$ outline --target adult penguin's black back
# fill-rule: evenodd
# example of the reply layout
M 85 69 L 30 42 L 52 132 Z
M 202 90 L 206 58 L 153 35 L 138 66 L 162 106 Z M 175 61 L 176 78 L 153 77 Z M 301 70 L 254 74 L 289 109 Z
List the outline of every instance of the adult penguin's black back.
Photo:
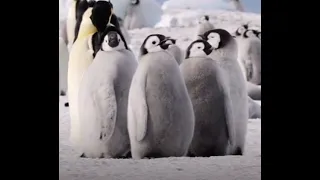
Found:
M 103 39 L 103 33 L 106 30 L 107 26 L 114 26 L 114 28 L 118 30 L 117 31 L 123 38 L 123 35 L 120 29 L 120 25 L 117 17 L 113 12 L 113 6 L 111 2 L 109 1 L 98 1 L 93 5 L 92 14 L 90 18 L 92 22 L 93 25 L 97 28 L 97 32 L 94 34 L 92 38 L 93 50 L 94 51 L 93 55 L 95 58 L 96 53 L 97 53 L 101 46 L 101 42 Z
M 92 6 L 97 2 L 94 0 L 89 0 L 91 1 L 85 0 L 76 0 L 76 7 L 75 5 L 76 11 L 75 9 L 76 13 L 76 21 L 75 30 L 74 43 L 76 39 L 77 39 L 80 27 L 82 20 L 83 15 L 86 10 L 90 7 L 94 7 Z
M 118 28 L 120 28 L 119 22 L 117 17 L 113 12 L 113 4 L 109 1 L 97 1 L 94 5 L 93 7 L 91 19 L 94 26 L 97 28 L 98 32 L 102 32 L 105 30 L 106 26 L 106 24 L 110 23 L 111 24 Z

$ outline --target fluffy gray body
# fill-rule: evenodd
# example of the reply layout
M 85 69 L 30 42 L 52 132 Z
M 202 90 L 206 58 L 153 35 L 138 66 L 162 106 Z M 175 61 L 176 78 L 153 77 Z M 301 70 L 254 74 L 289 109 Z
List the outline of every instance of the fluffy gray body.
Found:
M 118 51 L 111 51 L 107 52 L 103 51 L 98 52 L 93 62 L 89 67 L 82 80 L 79 91 L 79 115 L 80 139 L 81 139 L 79 147 L 84 157 L 95 158 L 103 157 L 106 158 L 117 158 L 125 155 L 130 149 L 129 135 L 127 129 L 127 110 L 129 90 L 132 78 L 137 66 L 137 62 L 132 52 L 128 50 L 120 50 Z
M 193 136 L 194 126 L 194 115 L 191 101 L 188 95 L 187 89 L 177 63 L 169 52 L 164 51 L 149 53 L 141 57 L 138 67 L 133 78 L 129 94 L 128 115 L 128 127 L 130 139 L 132 158 L 139 159 L 146 157 L 159 157 L 182 156 L 186 155 Z
M 261 120 L 261 106 L 254 101 L 254 100 L 249 97 L 248 96 L 249 112 L 249 118 L 252 119 L 260 118 Z
M 175 44 L 173 44 L 169 46 L 168 50 L 173 56 L 177 62 L 179 66 L 182 62 L 183 60 L 183 54 L 180 48 Z
M 261 86 L 251 83 L 252 82 L 247 82 L 247 88 L 248 96 L 254 100 L 261 100 Z
M 183 76 L 192 102 L 195 116 L 195 129 L 193 139 L 189 149 L 189 156 L 200 156 L 204 157 L 215 156 L 222 156 L 228 153 L 229 142 L 232 142 L 229 131 L 234 133 L 233 116 L 231 102 L 228 85 L 226 83 L 225 75 L 223 71 L 215 61 L 208 57 L 192 57 L 184 60 L 180 67 Z
M 68 64 L 69 54 L 67 46 L 62 38 L 59 38 L 59 90 L 59 95 L 66 95 L 67 91 L 67 86 L 68 68 Z
M 228 85 L 230 89 L 230 93 L 232 105 L 232 111 L 234 115 L 235 119 L 234 118 L 235 124 L 235 140 L 234 147 L 231 147 L 229 153 L 235 155 L 241 155 L 244 153 L 244 149 L 247 131 L 248 111 L 248 99 L 246 81 L 243 75 L 239 64 L 237 60 L 237 55 L 238 51 L 237 44 L 234 38 L 228 33 L 224 39 L 220 37 L 220 43 L 224 41 L 229 41 L 224 43 L 225 44 L 223 48 L 219 48 L 213 51 L 209 56 L 215 61 L 217 61 L 220 66 L 225 72 Z M 220 28 L 212 31 L 217 32 L 221 31 Z M 207 41 L 215 46 L 214 42 Z M 227 32 L 224 30 L 225 34 Z
M 239 37 L 237 38 L 239 45 L 239 53 L 238 58 L 239 56 L 239 61 L 242 63 L 245 68 L 247 80 L 254 84 L 261 85 L 261 40 L 256 37 L 249 37 L 245 38 L 243 37 Z

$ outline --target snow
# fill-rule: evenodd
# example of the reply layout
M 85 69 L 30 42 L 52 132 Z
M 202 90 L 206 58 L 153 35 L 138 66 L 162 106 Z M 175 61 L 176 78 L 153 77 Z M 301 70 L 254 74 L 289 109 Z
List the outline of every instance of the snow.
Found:
M 261 179 L 261 119 L 249 119 L 247 138 L 244 156 L 230 156 L 203 158 L 190 158 L 186 157 L 174 158 L 163 158 L 147 160 L 117 159 L 87 159 L 79 158 L 79 153 L 73 150 L 68 139 L 69 135 L 70 121 L 68 108 L 64 107 L 67 97 L 60 97 L 59 108 L 59 180 L 124 180 L 128 179 L 137 180 L 177 180 L 181 179 L 190 180 L 210 180 L 214 179 L 221 180 L 257 180 Z M 128 31 L 131 38 L 130 47 L 137 57 L 139 49 L 145 37 L 152 33 L 159 33 L 170 36 L 177 39 L 177 45 L 184 50 L 192 41 L 196 28 L 196 19 L 204 14 L 208 14 L 213 25 L 219 28 L 224 28 L 232 33 L 241 24 L 250 21 L 250 25 L 260 30 L 261 26 L 261 14 L 233 12 L 225 10 L 213 10 L 169 9 L 164 11 L 161 21 L 157 24 L 156 28 L 148 28 L 136 29 Z M 64 17 L 59 17 L 60 22 Z M 177 21 L 172 23 L 172 18 Z M 66 0 L 61 0 L 60 2 L 66 2 Z M 261 104 L 260 100 L 255 102 Z M 60 13 L 61 16 L 67 13 Z
M 186 157 L 174 158 L 163 158 L 147 160 L 147 159 L 140 160 L 124 159 L 88 159 L 78 158 L 79 154 L 73 150 L 68 139 L 69 135 L 69 115 L 68 108 L 64 107 L 65 97 L 61 97 L 59 105 L 59 164 L 59 180 L 124 180 L 128 179 L 135 180 L 143 180 L 147 179 L 154 180 L 178 180 L 182 179 L 187 180 L 210 180 L 214 179 L 223 180 L 257 180 L 261 179 L 261 121 L 256 119 L 250 119 L 248 123 L 248 130 L 246 148 L 246 154 L 243 156 L 232 156 L 201 158 L 190 158 Z

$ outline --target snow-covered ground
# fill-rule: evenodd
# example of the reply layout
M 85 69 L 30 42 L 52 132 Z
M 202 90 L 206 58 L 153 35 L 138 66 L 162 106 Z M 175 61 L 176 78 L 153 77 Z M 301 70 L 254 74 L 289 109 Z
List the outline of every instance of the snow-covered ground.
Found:
M 82 159 L 71 147 L 68 139 L 69 133 L 69 121 L 70 121 L 68 109 L 63 105 L 66 101 L 66 97 L 60 97 L 59 110 L 60 115 L 59 122 L 59 180 L 66 180 L 138 180 L 176 180 L 180 179 L 189 180 L 210 180 L 214 179 L 219 180 L 257 180 L 261 179 L 261 119 L 248 119 L 248 129 L 245 156 L 231 156 L 204 158 L 165 158 L 146 160 L 118 159 Z M 158 23 L 157 28 L 149 28 L 137 29 L 129 31 L 131 38 L 131 42 L 130 47 L 137 56 L 140 47 L 145 37 L 152 33 L 160 33 L 177 39 L 177 43 L 183 50 L 191 43 L 194 36 L 196 19 L 203 14 L 208 14 L 212 23 L 218 28 L 224 28 L 232 32 L 241 24 L 250 21 L 252 26 L 260 29 L 261 25 L 261 14 L 241 13 L 219 10 L 192 10 L 170 9 L 165 11 L 161 21 Z M 170 23 L 173 17 L 176 19 L 176 23 Z

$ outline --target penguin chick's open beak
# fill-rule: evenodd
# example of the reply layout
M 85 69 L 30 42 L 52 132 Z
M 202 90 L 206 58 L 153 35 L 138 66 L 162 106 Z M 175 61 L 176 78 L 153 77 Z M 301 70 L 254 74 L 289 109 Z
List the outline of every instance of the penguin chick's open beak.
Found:
M 119 42 L 118 37 L 116 32 L 110 32 L 108 35 L 108 45 L 113 48 L 118 46 L 119 44 Z
M 166 40 L 164 40 L 160 42 L 159 45 L 161 48 L 162 49 L 166 50 L 167 48 L 168 50 L 169 44 L 165 43 L 168 41 Z

